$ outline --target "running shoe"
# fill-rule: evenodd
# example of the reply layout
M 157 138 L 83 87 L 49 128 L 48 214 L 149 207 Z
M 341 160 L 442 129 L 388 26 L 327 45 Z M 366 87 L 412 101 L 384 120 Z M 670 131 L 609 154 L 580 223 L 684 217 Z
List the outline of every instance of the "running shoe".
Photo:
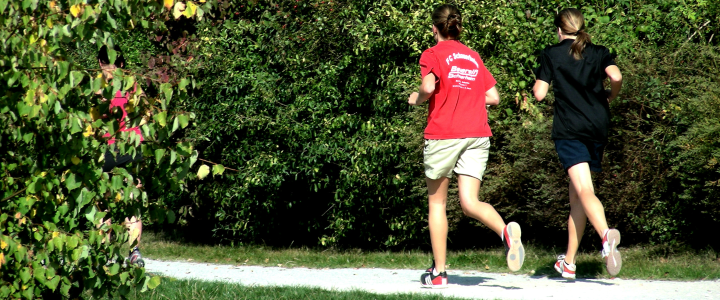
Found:
M 503 230 L 503 240 L 505 248 L 507 263 L 510 270 L 514 272 L 520 270 L 523 264 L 524 260 L 524 248 L 521 242 L 521 230 L 519 225 L 515 222 L 509 222 Z
M 137 265 L 139 267 L 144 267 L 144 260 L 143 260 L 140 252 L 138 247 L 135 247 L 130 253 L 129 257 L 128 258 L 128 262 L 133 265 Z
M 427 288 L 447 288 L 448 286 L 447 274 L 445 270 L 437 275 L 438 276 L 433 275 L 432 272 L 428 273 L 422 274 L 420 279 L 422 287 Z
M 603 245 L 603 249 L 601 253 L 603 258 L 606 265 L 606 269 L 611 276 L 617 275 L 620 271 L 622 266 L 622 262 L 621 255 L 617 248 L 617 246 L 620 242 L 621 239 L 619 230 L 614 229 L 609 229 L 605 234 L 602 241 Z
M 565 260 L 566 255 L 562 255 L 558 256 L 557 261 L 554 265 L 555 270 L 562 275 L 563 278 L 570 279 L 575 279 L 576 277 L 576 265 L 574 264 L 568 264 Z

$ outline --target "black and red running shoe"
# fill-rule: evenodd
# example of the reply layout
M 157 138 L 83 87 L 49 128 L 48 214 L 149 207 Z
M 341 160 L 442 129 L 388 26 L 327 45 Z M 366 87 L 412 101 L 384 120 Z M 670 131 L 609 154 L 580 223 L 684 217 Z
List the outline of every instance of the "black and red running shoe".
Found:
M 141 268 L 144 267 L 144 260 L 143 260 L 138 247 L 135 247 L 130 253 L 130 254 L 127 260 L 131 265 L 136 265 Z
M 422 287 L 427 288 L 447 288 L 448 286 L 447 274 L 445 270 L 437 275 L 438 276 L 433 275 L 432 272 L 428 273 L 422 274 L 420 279 Z

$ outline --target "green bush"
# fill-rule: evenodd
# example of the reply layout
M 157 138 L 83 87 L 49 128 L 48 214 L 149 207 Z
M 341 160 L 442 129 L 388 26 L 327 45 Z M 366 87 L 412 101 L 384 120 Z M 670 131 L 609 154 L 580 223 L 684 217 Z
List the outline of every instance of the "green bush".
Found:
M 294 243 L 383 248 L 426 245 L 426 192 L 422 167 L 422 132 L 427 108 L 408 108 L 407 95 L 419 85 L 418 59 L 423 50 L 433 45 L 430 16 L 438 1 L 287 1 L 224 2 L 212 23 L 199 26 L 190 39 L 196 64 L 188 71 L 199 83 L 185 109 L 197 112 L 198 124 L 186 137 L 195 140 L 205 159 L 228 166 L 224 177 L 188 186 L 190 193 L 177 196 L 174 204 L 187 228 L 214 231 L 212 239 L 238 243 L 264 243 L 287 246 Z M 556 158 L 550 136 L 552 109 L 548 102 L 538 103 L 530 96 L 537 51 L 556 42 L 552 20 L 556 11 L 566 5 L 582 8 L 593 42 L 611 47 L 626 81 L 620 98 L 612 104 L 613 129 L 604 164 L 606 172 L 596 175 L 596 189 L 606 207 L 609 223 L 623 230 L 628 242 L 688 242 L 695 238 L 688 229 L 717 225 L 718 189 L 716 126 L 719 119 L 714 109 L 717 72 L 717 17 L 720 6 L 713 1 L 685 1 L 683 6 L 671 1 L 612 0 L 603 2 L 534 0 L 530 1 L 456 1 L 464 15 L 463 43 L 478 51 L 498 82 L 502 101 L 488 113 L 494 134 L 489 169 L 479 196 L 494 205 L 505 218 L 527 224 L 528 238 L 564 229 L 568 208 L 567 179 Z M 463 217 L 452 192 L 449 207 L 452 241 L 476 224 Z M 493 241 L 472 241 L 472 246 L 495 245 Z
M 88 289 L 96 296 L 125 296 L 132 288 L 151 289 L 160 284 L 160 278 L 147 276 L 143 269 L 124 265 L 125 252 L 119 249 L 128 241 L 128 234 L 121 224 L 123 218 L 134 215 L 159 221 L 173 221 L 174 212 L 167 211 L 163 191 L 181 189 L 189 179 L 203 176 L 190 170 L 199 155 L 190 142 L 174 139 L 173 134 L 190 123 L 194 115 L 176 109 L 192 82 L 182 77 L 145 76 L 132 70 L 116 71 L 111 82 L 103 80 L 95 56 L 101 44 L 111 46 L 119 41 L 114 36 L 129 30 L 141 32 L 162 32 L 166 27 L 163 20 L 177 18 L 171 11 L 179 6 L 171 1 L 158 2 L 136 1 L 101 1 L 91 4 L 81 1 L 0 1 L 0 35 L 2 51 L 0 57 L 0 190 L 0 299 L 76 297 Z M 100 109 L 107 109 L 95 91 L 102 91 L 103 98 L 112 99 L 116 91 L 132 89 L 136 81 L 145 93 L 135 93 L 128 106 L 132 126 L 141 125 L 145 142 L 119 131 L 118 120 L 99 118 Z M 134 154 L 139 150 L 149 159 L 126 168 L 117 168 L 109 174 L 101 171 L 106 150 L 117 150 L 121 154 Z M 185 18 L 201 19 L 203 11 L 211 8 L 210 3 L 203 4 L 186 1 Z M 91 52 L 75 61 L 69 51 L 83 46 Z M 102 136 L 105 132 L 114 136 L 118 142 L 110 147 Z M 135 177 L 142 178 L 145 188 L 137 189 Z M 102 218 L 115 220 L 112 225 L 101 223 Z M 113 50 L 108 52 L 112 63 L 117 53 Z M 114 238 L 102 242 L 110 231 Z

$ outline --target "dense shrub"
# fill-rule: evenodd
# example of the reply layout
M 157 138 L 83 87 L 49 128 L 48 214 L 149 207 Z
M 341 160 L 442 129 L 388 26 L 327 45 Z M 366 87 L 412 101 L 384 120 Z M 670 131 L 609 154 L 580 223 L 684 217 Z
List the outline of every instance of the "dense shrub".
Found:
M 0 150 L 0 299 L 60 299 L 92 293 L 96 297 L 122 297 L 134 288 L 143 290 L 156 287 L 161 278 L 147 276 L 143 268 L 136 268 L 123 263 L 127 252 L 120 250 L 130 238 L 122 223 L 123 218 L 134 215 L 147 220 L 172 221 L 175 213 L 167 210 L 163 191 L 181 190 L 187 180 L 203 176 L 190 169 L 199 156 L 190 143 L 175 138 L 173 134 L 190 123 L 193 114 L 176 109 L 191 86 L 191 81 L 180 76 L 167 77 L 141 74 L 132 69 L 115 71 L 112 81 L 105 81 L 97 65 L 96 54 L 101 45 L 110 45 L 109 58 L 112 63 L 117 55 L 112 46 L 119 41 L 114 36 L 129 30 L 157 33 L 167 31 L 163 20 L 177 18 L 171 12 L 174 1 L 124 1 L 39 1 L 0 1 Z M 121 132 L 117 120 L 99 118 L 109 107 L 101 98 L 112 99 L 116 91 L 131 91 L 136 81 L 140 86 L 127 105 L 132 125 L 141 127 L 145 141 Z M 147 160 L 108 173 L 102 172 L 104 152 L 114 150 L 121 154 L 134 154 L 140 150 Z M 200 19 L 203 11 L 211 8 L 209 2 L 200 6 L 186 0 L 185 18 Z M 72 55 L 69 50 L 80 49 L 91 49 L 85 56 Z M 110 133 L 117 142 L 110 147 L 103 136 Z M 136 186 L 138 177 L 143 179 L 144 189 Z M 101 222 L 109 218 L 114 221 L 111 225 Z
M 191 39 L 196 63 L 190 71 L 201 87 L 193 91 L 187 110 L 198 112 L 199 125 L 186 136 L 196 140 L 205 159 L 230 167 L 223 177 L 189 186 L 189 194 L 178 196 L 175 204 L 188 228 L 214 231 L 213 239 L 236 243 L 305 244 L 376 247 L 408 247 L 426 244 L 426 192 L 422 169 L 422 131 L 427 108 L 408 108 L 406 97 L 420 82 L 417 62 L 422 51 L 432 45 L 430 14 L 438 1 L 289 1 L 223 2 L 214 23 L 198 27 Z M 698 229 L 718 225 L 717 114 L 717 44 L 719 4 L 711 1 L 687 1 L 681 6 L 672 1 L 609 0 L 603 2 L 534 0 L 530 1 L 456 1 L 462 12 L 466 30 L 461 40 L 478 51 L 498 82 L 502 105 L 490 109 L 490 122 L 495 134 L 488 172 L 480 197 L 494 205 L 507 218 L 527 225 L 528 238 L 563 229 L 568 210 L 567 179 L 556 158 L 550 136 L 552 109 L 548 102 L 539 104 L 530 96 L 537 51 L 556 42 L 551 18 L 562 5 L 582 8 L 593 42 L 610 46 L 626 79 L 621 97 L 612 104 L 613 130 L 602 173 L 596 176 L 596 188 L 606 207 L 609 223 L 625 231 L 628 242 L 650 241 L 667 243 L 693 241 Z M 486 230 L 473 229 L 476 223 L 463 217 L 451 192 L 450 211 L 452 241 L 460 233 L 486 234 Z M 472 241 L 470 246 L 495 245 L 495 241 Z

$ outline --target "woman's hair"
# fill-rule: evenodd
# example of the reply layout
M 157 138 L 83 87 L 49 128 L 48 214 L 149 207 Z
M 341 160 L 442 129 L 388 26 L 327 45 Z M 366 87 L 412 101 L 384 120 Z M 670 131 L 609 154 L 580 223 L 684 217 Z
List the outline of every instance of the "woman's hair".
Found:
M 577 36 L 571 47 L 570 52 L 576 60 L 582 59 L 582 54 L 587 44 L 591 42 L 589 34 L 584 31 L 585 28 L 584 19 L 582 12 L 574 8 L 567 8 L 558 13 L 554 21 L 554 25 L 562 31 L 563 35 L 568 35 Z
M 101 63 L 106 65 L 110 64 L 110 62 L 108 54 L 108 47 L 104 44 L 100 49 L 97 57 Z M 117 52 L 117 55 L 114 64 L 116 67 L 121 68 L 125 65 L 125 60 L 124 56 L 123 56 L 119 46 L 115 45 L 114 45 L 113 49 Z
M 445 4 L 435 9 L 432 15 L 433 24 L 438 30 L 440 34 L 443 38 L 450 39 L 457 39 L 460 35 L 462 31 L 462 21 L 460 13 L 458 9 L 454 5 Z

